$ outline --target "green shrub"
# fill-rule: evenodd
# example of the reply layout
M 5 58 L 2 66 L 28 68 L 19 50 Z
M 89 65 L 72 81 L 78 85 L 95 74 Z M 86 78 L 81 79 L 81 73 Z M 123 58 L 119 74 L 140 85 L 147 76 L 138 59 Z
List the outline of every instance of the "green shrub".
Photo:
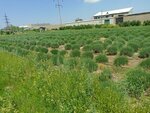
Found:
M 129 95 L 133 97 L 139 98 L 144 91 L 148 88 L 149 88 L 150 84 L 150 74 L 142 70 L 138 69 L 134 70 L 132 70 L 127 73 L 126 76 L 127 74 L 126 85 L 126 90 L 127 90 Z
M 64 56 L 68 53 L 67 52 L 66 50 L 62 50 L 58 53 L 60 53 L 60 55 Z
M 139 47 L 138 43 L 134 42 L 129 42 L 128 45 L 128 47 L 130 47 L 135 51 L 133 52 L 137 52 L 139 48 Z
M 123 46 L 124 44 L 120 42 L 117 41 L 113 43 L 112 46 L 117 48 L 117 50 L 120 50 Z
M 117 57 L 114 61 L 114 65 L 117 66 L 127 65 L 128 63 L 128 58 L 124 56 L 121 56 Z
M 142 48 L 150 47 L 150 43 L 149 39 L 144 42 L 142 42 Z
M 98 63 L 107 63 L 108 61 L 108 59 L 106 55 L 102 54 L 99 55 L 95 57 L 95 61 Z
M 68 69 L 73 69 L 77 66 L 78 62 L 78 59 L 72 58 L 71 58 L 67 60 L 66 63 L 66 65 L 70 68 Z
M 25 56 L 29 54 L 29 51 L 24 49 L 18 48 L 16 50 L 17 54 L 21 56 Z M 8 50 L 9 51 L 11 48 L 8 49 Z
M 134 50 L 130 47 L 125 47 L 121 49 L 120 54 L 121 55 L 129 56 L 129 57 L 133 56 Z
M 85 45 L 82 50 L 85 51 L 91 51 L 92 49 L 93 48 L 89 45 Z
M 82 59 L 81 64 L 82 66 L 90 72 L 96 71 L 98 67 L 98 65 L 91 59 L 85 58 L 87 59 Z
M 116 46 L 112 46 L 108 48 L 107 49 L 107 55 L 117 55 L 117 47 Z
M 146 26 L 150 25 L 150 20 L 146 20 L 148 21 L 144 21 L 143 24 L 145 26 Z
M 35 51 L 44 53 L 48 53 L 48 49 L 44 47 L 40 46 L 36 46 L 35 49 Z
M 93 43 L 93 40 L 89 39 L 87 39 L 85 43 L 86 44 L 88 45 L 89 44 Z
M 109 69 L 105 69 L 101 74 L 99 78 L 100 81 L 109 81 L 112 77 L 111 71 Z
M 112 44 L 112 40 L 110 39 L 106 39 L 103 44 L 103 45 L 105 49 L 110 45 Z
M 145 60 L 140 63 L 140 66 L 145 69 L 150 69 L 150 58 L 149 58 Z
M 51 53 L 54 55 L 55 55 L 59 54 L 59 50 L 54 49 L 50 51 L 52 52 Z
M 146 58 L 150 57 L 150 47 L 145 47 L 147 48 L 143 48 L 139 53 L 139 57 L 142 58 Z
M 51 48 L 55 48 L 53 49 L 58 48 L 59 48 L 59 44 L 57 43 L 51 43 Z
M 94 57 L 92 52 L 90 51 L 86 51 L 82 53 L 82 58 L 89 58 L 93 59 L 93 57 Z
M 66 44 L 65 46 L 65 50 L 70 50 L 72 48 L 71 44 Z
M 80 50 L 80 45 L 78 44 L 73 44 L 71 48 L 73 49 L 71 50 L 76 50 L 74 49 L 79 50 Z
M 80 51 L 78 50 L 72 50 L 70 54 L 71 57 L 80 57 Z
M 53 65 L 59 66 L 59 65 L 63 64 L 64 60 L 62 56 L 58 55 L 52 55 L 51 60 Z
M 118 24 L 122 27 L 135 26 L 140 26 L 142 24 L 140 23 L 142 22 L 138 21 L 132 20 L 134 21 L 128 21 Z
M 103 48 L 102 45 L 98 44 L 96 44 L 92 46 L 92 48 L 94 52 L 94 53 L 98 53 L 103 52 Z
M 50 59 L 50 55 L 49 54 L 41 53 L 37 53 L 36 58 L 37 61 L 46 61 Z
M 30 49 L 30 45 L 25 45 L 24 48 L 28 50 Z

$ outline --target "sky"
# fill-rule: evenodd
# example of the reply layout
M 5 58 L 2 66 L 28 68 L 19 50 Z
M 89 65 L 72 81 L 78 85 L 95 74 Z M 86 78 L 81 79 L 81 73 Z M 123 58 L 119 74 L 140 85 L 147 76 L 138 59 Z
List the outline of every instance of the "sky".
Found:
M 58 0 L 0 0 L 0 28 L 4 27 L 5 25 L 5 19 L 4 17 L 5 13 L 6 13 L 9 19 L 10 23 L 17 26 L 31 24 L 46 23 L 55 24 L 59 24 L 58 11 L 58 9 L 56 7 L 56 1 Z M 123 8 L 132 7 L 134 8 L 133 12 L 136 13 L 141 12 L 145 12 L 150 11 L 150 0 L 63 0 L 63 2 L 60 0 L 60 2 L 63 6 L 61 9 L 61 11 L 63 23 L 73 22 L 76 18 L 81 18 L 85 20 L 89 20 L 93 18 L 91 17 L 98 12 L 110 10 Z

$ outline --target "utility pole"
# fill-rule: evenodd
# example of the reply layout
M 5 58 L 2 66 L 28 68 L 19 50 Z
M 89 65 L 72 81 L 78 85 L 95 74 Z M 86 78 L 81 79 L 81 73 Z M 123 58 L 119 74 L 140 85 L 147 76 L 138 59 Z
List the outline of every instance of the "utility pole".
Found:
M 56 1 L 56 8 L 58 8 L 58 13 L 60 21 L 60 25 L 62 25 L 62 19 L 61 12 L 61 8 L 64 6 L 61 4 L 61 0 L 53 0 Z M 63 3 L 63 0 L 62 1 Z
M 103 15 L 102 9 L 101 11 L 101 24 L 103 24 L 102 13 Z
M 6 12 L 4 18 L 5 16 L 5 19 L 6 29 L 10 28 L 9 27 L 9 22 L 10 24 L 7 14 L 6 16 Z

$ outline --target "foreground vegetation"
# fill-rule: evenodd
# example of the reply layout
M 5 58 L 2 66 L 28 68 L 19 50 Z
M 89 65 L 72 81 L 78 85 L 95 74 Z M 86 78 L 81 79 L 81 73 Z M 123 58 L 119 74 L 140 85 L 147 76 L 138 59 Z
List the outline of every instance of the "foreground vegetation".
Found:
M 0 39 L 0 112 L 5 113 L 79 113 L 149 113 L 150 109 L 150 65 L 149 61 L 150 53 L 150 36 L 149 27 L 133 27 L 131 28 L 96 29 L 89 30 L 55 31 L 40 33 L 28 33 L 11 36 L 1 36 Z

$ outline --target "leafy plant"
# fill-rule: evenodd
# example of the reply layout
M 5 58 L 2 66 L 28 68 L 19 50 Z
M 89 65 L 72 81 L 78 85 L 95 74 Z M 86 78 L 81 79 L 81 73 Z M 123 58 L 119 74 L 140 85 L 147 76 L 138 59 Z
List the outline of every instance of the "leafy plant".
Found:
M 35 49 L 35 51 L 44 53 L 48 53 L 48 49 L 44 47 L 38 46 L 36 46 Z
M 68 53 L 67 52 L 66 50 L 62 50 L 58 53 L 60 53 L 60 55 L 64 56 Z
M 50 51 L 52 52 L 51 53 L 54 55 L 55 55 L 59 54 L 59 50 L 54 49 Z
M 143 48 L 139 53 L 139 57 L 142 58 L 146 58 L 150 57 L 150 47 L 145 47 L 147 48 Z
M 106 69 L 100 74 L 99 79 L 99 80 L 103 82 L 104 81 L 109 81 L 112 77 L 111 71 L 108 69 Z
M 71 50 L 76 50 L 74 49 L 79 50 L 80 49 L 80 45 L 78 44 L 73 44 L 71 48 L 73 49 Z
M 149 58 L 147 59 L 146 59 L 140 63 L 140 66 L 145 69 L 150 69 L 150 58 Z
M 127 65 L 128 63 L 128 58 L 124 56 L 121 56 L 117 57 L 114 61 L 114 65 L 117 66 Z
M 67 60 L 66 63 L 66 65 L 70 68 L 68 69 L 73 69 L 77 66 L 78 62 L 78 59 L 74 58 L 71 58 Z
M 78 50 L 72 50 L 70 54 L 71 57 L 80 57 L 80 51 Z
M 125 47 L 121 49 L 120 54 L 121 55 L 129 56 L 129 57 L 133 56 L 134 50 L 130 47 Z
M 81 56 L 83 57 L 81 58 L 89 58 L 93 59 L 93 57 L 94 57 L 92 52 L 90 51 L 86 51 L 84 52 L 83 52 Z
M 98 67 L 98 65 L 91 59 L 85 58 L 87 59 L 82 59 L 81 64 L 82 66 L 90 72 L 96 71 Z
M 150 74 L 144 71 L 139 69 L 137 69 L 129 71 L 126 75 L 127 75 L 126 84 L 126 88 L 130 96 L 134 97 L 139 98 L 144 91 L 148 88 L 149 88 L 150 84 Z
M 58 55 L 52 55 L 51 58 L 52 64 L 58 66 L 64 63 L 64 60 L 62 56 Z
M 46 61 L 50 59 L 50 55 L 49 54 L 41 53 L 37 53 L 36 58 L 37 61 Z
M 70 50 L 72 46 L 70 45 L 72 44 L 66 44 L 65 46 L 65 50 Z
M 107 63 L 108 61 L 108 59 L 106 55 L 105 54 L 101 54 L 95 57 L 95 61 L 98 63 Z
M 117 55 L 117 47 L 115 46 L 111 46 L 107 48 L 107 55 Z
M 102 45 L 98 44 L 94 44 L 96 45 L 92 45 L 92 50 L 93 48 L 94 53 L 99 53 L 103 51 L 103 49 Z
M 133 52 L 137 52 L 139 48 L 139 47 L 138 43 L 134 42 L 129 42 L 128 45 L 128 47 L 130 47 L 135 51 Z
M 55 49 L 55 48 L 59 48 L 59 44 L 57 43 L 51 43 L 51 47 Z
M 85 45 L 82 50 L 85 51 L 91 51 L 92 49 L 93 48 L 89 45 Z

